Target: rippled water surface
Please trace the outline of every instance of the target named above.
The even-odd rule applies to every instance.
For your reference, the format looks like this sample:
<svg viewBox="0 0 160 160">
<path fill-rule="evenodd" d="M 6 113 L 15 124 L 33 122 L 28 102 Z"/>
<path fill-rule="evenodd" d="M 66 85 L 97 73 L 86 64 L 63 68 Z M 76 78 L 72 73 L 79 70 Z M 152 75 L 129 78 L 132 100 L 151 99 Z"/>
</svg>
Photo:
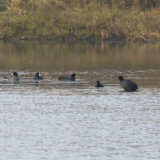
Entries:
<svg viewBox="0 0 160 160">
<path fill-rule="evenodd" d="M 0 160 L 160 160 L 160 44 L 136 44 L 119 42 L 92 43 L 81 42 L 77 43 L 25 42 L 8 43 L 0 42 L 0 76 L 9 76 L 9 81 L 0 80 Z M 120 85 L 117 77 L 121 75 L 137 83 L 140 88 L 138 92 L 124 92 Z M 57 80 L 59 76 L 63 75 L 68 76 L 76 72 L 77 77 L 75 82 L 62 82 Z M 33 76 L 38 70 L 45 79 L 39 83 L 34 83 Z M 20 80 L 18 84 L 14 84 L 11 75 L 12 71 L 17 71 L 19 75 Z M 102 88 L 94 88 L 98 79 L 106 87 Z"/>
</svg>

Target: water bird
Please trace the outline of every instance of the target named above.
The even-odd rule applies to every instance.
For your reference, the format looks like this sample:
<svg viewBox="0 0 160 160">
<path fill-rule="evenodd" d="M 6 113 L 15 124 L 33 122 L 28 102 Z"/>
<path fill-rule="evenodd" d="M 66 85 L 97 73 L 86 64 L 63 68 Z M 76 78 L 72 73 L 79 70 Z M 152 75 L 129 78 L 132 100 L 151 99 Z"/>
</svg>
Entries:
<svg viewBox="0 0 160 160">
<path fill-rule="evenodd" d="M 33 78 L 35 80 L 39 80 L 37 81 L 42 80 L 43 80 L 43 78 L 38 71 Z"/>
<path fill-rule="evenodd" d="M 97 81 L 97 85 L 94 87 L 105 87 L 99 82 L 101 81 Z"/>
<path fill-rule="evenodd" d="M 137 91 L 135 90 L 139 89 L 136 83 L 135 83 L 130 80 L 126 80 L 122 77 L 124 76 L 119 76 L 120 84 L 123 89 L 128 92 L 131 91 Z"/>
<path fill-rule="evenodd" d="M 19 78 L 17 72 L 14 72 L 12 73 L 14 81 L 19 81 Z"/>
<path fill-rule="evenodd" d="M 71 76 L 72 77 L 59 77 L 58 80 L 63 81 L 75 81 L 76 74 L 73 73 Z"/>
<path fill-rule="evenodd" d="M 3 76 L 2 79 L 2 81 L 8 81 L 9 79 L 7 76 Z"/>
</svg>

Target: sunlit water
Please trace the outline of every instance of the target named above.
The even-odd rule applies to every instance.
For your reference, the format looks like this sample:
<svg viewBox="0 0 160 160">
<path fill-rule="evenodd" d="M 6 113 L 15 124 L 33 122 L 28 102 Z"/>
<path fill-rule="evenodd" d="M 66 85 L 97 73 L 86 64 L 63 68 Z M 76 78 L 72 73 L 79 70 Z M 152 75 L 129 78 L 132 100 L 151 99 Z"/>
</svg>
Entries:
<svg viewBox="0 0 160 160">
<path fill-rule="evenodd" d="M 42 43 L 33 42 L 17 43 L 4 43 L 0 42 L 0 72 L 1 76 L 9 76 L 9 81 L 0 80 L 0 160 L 160 160 L 160 51 L 160 44 L 147 44 L 103 43 Z M 118 75 L 123 75 L 125 78 L 130 79 L 137 83 L 140 88 L 138 92 L 123 92 L 118 80 Z M 75 72 L 77 76 L 76 82 L 61 82 L 57 80 L 59 76 L 63 75 L 68 76 Z M 33 81 L 33 76 L 38 70 L 45 79 L 38 84 Z M 18 84 L 13 84 L 11 73 L 17 70 L 20 80 Z M 95 86 L 98 79 L 105 87 L 96 89 Z"/>
</svg>

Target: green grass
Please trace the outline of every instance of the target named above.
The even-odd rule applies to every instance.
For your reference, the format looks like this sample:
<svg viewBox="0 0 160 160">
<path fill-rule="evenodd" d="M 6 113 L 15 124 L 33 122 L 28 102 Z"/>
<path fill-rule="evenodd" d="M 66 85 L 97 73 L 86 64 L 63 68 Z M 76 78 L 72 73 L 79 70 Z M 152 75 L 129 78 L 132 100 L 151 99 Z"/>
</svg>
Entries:
<svg viewBox="0 0 160 160">
<path fill-rule="evenodd" d="M 93 2 L 89 2 L 81 0 L 74 1 L 66 0 L 54 0 L 42 1 L 38 0 L 33 2 L 34 1 L 29 0 L 26 2 L 23 0 L 16 1 L 12 0 L 6 0 L 6 10 L 0 12 L 1 19 L 0 20 L 0 38 L 11 38 L 18 39 L 23 36 L 27 37 L 28 39 L 39 40 L 52 40 L 61 38 L 66 39 L 81 39 L 108 40 L 108 39 L 117 40 L 125 40 L 130 41 L 136 37 L 140 35 L 148 39 L 156 40 L 160 40 L 160 9 L 158 5 L 155 9 L 151 7 L 144 9 L 138 5 L 136 6 L 130 6 L 129 10 L 124 4 L 124 0 L 115 1 L 110 5 L 109 0 L 104 2 L 99 0 Z"/>
</svg>

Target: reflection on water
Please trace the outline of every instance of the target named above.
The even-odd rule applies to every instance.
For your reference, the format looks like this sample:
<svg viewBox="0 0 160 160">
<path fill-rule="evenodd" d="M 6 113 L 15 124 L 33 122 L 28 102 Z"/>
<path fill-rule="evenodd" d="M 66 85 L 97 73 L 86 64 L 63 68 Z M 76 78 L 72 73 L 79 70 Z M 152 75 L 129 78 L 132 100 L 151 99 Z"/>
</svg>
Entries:
<svg viewBox="0 0 160 160">
<path fill-rule="evenodd" d="M 64 160 L 114 160 L 145 160 L 160 159 L 160 151 L 159 147 L 160 141 L 160 71 L 160 64 L 159 43 L 155 44 L 146 44 L 106 43 L 40 43 L 34 42 L 18 43 L 8 43 L 0 42 L 0 76 L 9 76 L 9 80 L 0 79 L 0 155 L 0 159 L 9 160 L 51 160 L 55 159 Z M 140 91 L 127 93 L 119 86 L 118 75 L 123 75 L 124 78 L 131 79 L 138 84 Z M 69 76 L 73 73 L 77 73 L 77 78 L 75 82 L 65 82 L 57 80 L 59 76 Z M 36 84 L 33 79 L 34 75 L 38 70 L 45 79 Z M 11 75 L 12 71 L 17 71 L 20 79 L 18 84 L 15 84 Z M 102 88 L 94 88 L 98 79 L 106 87 Z"/>
<path fill-rule="evenodd" d="M 62 69 L 62 68 L 70 70 L 73 69 L 81 70 L 86 68 L 87 69 L 93 69 L 91 68 L 99 69 L 103 68 L 128 69 L 147 69 L 159 68 L 160 60 L 160 43 L 154 44 L 147 44 L 117 43 L 70 43 L 52 43 L 24 42 L 8 43 L 0 42 L 0 67 L 4 69 L 39 69 L 43 70 L 50 69 Z"/>
</svg>

